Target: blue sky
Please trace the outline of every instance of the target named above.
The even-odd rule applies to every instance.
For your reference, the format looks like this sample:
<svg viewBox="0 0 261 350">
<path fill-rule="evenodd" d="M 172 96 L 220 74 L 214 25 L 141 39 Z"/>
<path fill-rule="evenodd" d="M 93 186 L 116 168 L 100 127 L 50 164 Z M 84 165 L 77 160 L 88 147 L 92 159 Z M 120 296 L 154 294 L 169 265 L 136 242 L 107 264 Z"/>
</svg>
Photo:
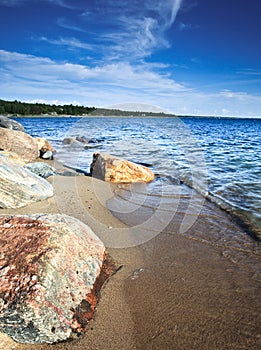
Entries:
<svg viewBox="0 0 261 350">
<path fill-rule="evenodd" d="M 261 20 L 261 0 L 56 0 L 0 0 L 0 98 L 9 100 L 36 101 L 50 103 L 70 103 L 88 106 L 145 109 L 155 106 L 176 114 L 188 115 L 261 116 L 261 49 L 260 44 Z"/>
</svg>

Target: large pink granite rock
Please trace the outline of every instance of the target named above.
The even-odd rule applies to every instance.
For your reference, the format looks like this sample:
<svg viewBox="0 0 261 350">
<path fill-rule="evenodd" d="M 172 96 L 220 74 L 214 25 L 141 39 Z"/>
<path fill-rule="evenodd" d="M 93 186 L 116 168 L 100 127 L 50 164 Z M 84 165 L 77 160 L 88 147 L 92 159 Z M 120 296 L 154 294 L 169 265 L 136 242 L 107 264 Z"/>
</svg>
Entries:
<svg viewBox="0 0 261 350">
<path fill-rule="evenodd" d="M 75 333 L 81 333 L 88 319 L 88 315 L 93 311 L 96 301 L 96 296 L 94 292 L 94 286 L 101 271 L 105 253 L 104 245 L 88 226 L 74 218 L 64 215 L 35 214 L 27 216 L 14 216 L 0 215 L 0 331 L 4 332 L 16 341 L 23 343 L 53 343 L 67 339 Z"/>
<path fill-rule="evenodd" d="M 49 182 L 42 178 L 34 174 L 30 171 L 20 166 L 3 154 L 0 154 L 0 208 L 17 208 L 25 206 L 32 203 L 46 199 L 53 196 L 53 187 Z"/>
<path fill-rule="evenodd" d="M 0 149 L 7 151 L 16 153 L 20 157 L 26 162 L 30 162 L 35 160 L 38 156 L 39 152 L 38 151 L 38 146 L 36 140 L 25 132 L 9 129 L 4 128 L 0 128 Z"/>
<path fill-rule="evenodd" d="M 155 177 L 152 171 L 148 168 L 144 166 L 136 164 L 127 160 L 103 153 L 93 153 L 93 161 L 91 165 L 91 173 L 93 177 L 101 179 L 105 181 L 116 183 L 124 183 L 143 182 L 147 183 L 152 181 Z"/>
</svg>

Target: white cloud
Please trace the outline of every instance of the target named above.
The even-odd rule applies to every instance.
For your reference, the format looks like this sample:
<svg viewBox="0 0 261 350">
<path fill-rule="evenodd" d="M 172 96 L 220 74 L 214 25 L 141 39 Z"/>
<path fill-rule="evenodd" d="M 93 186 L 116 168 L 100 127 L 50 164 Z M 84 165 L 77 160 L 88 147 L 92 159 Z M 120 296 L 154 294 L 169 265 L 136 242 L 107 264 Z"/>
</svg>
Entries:
<svg viewBox="0 0 261 350">
<path fill-rule="evenodd" d="M 73 25 L 69 23 L 68 23 L 66 19 L 62 17 L 61 17 L 57 19 L 57 24 L 61 27 L 67 29 L 68 29 L 79 32 L 84 32 L 86 31 L 78 26 L 74 25 Z"/>
<path fill-rule="evenodd" d="M 261 97 L 241 92 L 235 92 L 227 90 L 209 94 L 190 89 L 174 80 L 170 76 L 157 73 L 153 64 L 149 65 L 145 63 L 134 65 L 124 62 L 90 67 L 83 65 L 57 62 L 50 59 L 0 50 L 0 89 L 2 93 L 1 98 L 9 100 L 39 100 L 52 103 L 70 103 L 101 107 L 118 104 L 134 103 L 138 105 L 143 104 L 156 105 L 177 114 L 219 115 L 260 116 L 261 104 Z"/>
<path fill-rule="evenodd" d="M 247 69 L 236 72 L 238 74 L 244 75 L 255 76 L 260 76 L 261 74 L 261 70 L 258 70 L 249 68 Z"/>
<path fill-rule="evenodd" d="M 179 21 L 178 26 L 179 31 L 183 31 L 188 30 L 195 29 L 199 28 L 199 26 L 190 24 L 191 23 L 186 23 L 180 22 Z"/>
<path fill-rule="evenodd" d="M 95 47 L 96 46 L 92 45 L 82 42 L 79 40 L 75 38 L 60 38 L 57 40 L 53 39 L 49 39 L 45 37 L 39 37 L 38 40 L 47 42 L 51 44 L 63 46 L 67 46 L 70 49 L 83 49 L 93 51 Z"/>
<path fill-rule="evenodd" d="M 149 0 L 142 2 L 137 0 L 116 2 L 111 0 L 106 2 L 106 5 L 104 9 L 98 6 L 93 8 L 93 15 L 90 19 L 89 12 L 84 11 L 82 16 L 83 20 L 86 16 L 86 21 L 96 21 L 95 25 L 99 27 L 99 33 L 95 35 L 94 32 L 92 37 L 97 43 L 101 44 L 100 48 L 105 52 L 108 59 L 119 60 L 128 57 L 129 61 L 150 56 L 154 50 L 171 46 L 165 37 L 166 30 L 168 30 L 174 22 L 178 12 L 182 4 L 183 0 L 167 0 L 163 1 L 153 0 Z M 100 15 L 100 11 L 104 11 L 103 16 L 105 19 L 106 32 L 101 31 L 104 23 L 99 23 Z"/>
<path fill-rule="evenodd" d="M 162 1 L 154 0 L 148 0 L 144 1 L 136 0 L 123 0 L 119 1 L 109 0 L 105 0 L 95 1 L 87 4 L 68 0 L 41 0 L 42 2 L 51 3 L 71 9 L 77 9 L 80 11 L 71 11 L 69 17 L 60 17 L 56 20 L 58 26 L 75 32 L 88 34 L 88 42 L 84 42 L 83 35 L 80 42 L 75 40 L 71 44 L 75 48 L 91 49 L 91 43 L 97 52 L 107 59 L 116 61 L 128 58 L 129 61 L 138 60 L 149 56 L 156 50 L 170 47 L 170 44 L 166 38 L 166 32 L 173 24 L 184 0 L 166 0 Z M 11 6 L 22 4 L 30 1 L 36 3 L 36 0 L 0 0 L 0 4 Z M 70 46 L 68 39 L 60 39 L 43 37 L 45 41 L 53 44 Z M 82 8 L 79 7 L 81 3 Z"/>
</svg>

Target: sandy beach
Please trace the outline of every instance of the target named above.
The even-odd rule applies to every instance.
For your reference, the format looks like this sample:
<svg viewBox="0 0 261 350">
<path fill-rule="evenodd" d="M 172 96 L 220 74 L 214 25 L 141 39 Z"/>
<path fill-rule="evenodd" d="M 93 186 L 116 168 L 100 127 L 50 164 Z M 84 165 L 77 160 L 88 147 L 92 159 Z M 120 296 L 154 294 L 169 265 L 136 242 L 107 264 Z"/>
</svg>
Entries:
<svg viewBox="0 0 261 350">
<path fill-rule="evenodd" d="M 257 243 L 246 236 L 246 244 L 242 246 L 236 244 L 226 245 L 222 239 L 217 241 L 215 234 L 225 228 L 238 235 L 246 235 L 240 227 L 231 221 L 227 214 L 206 201 L 197 220 L 187 233 L 182 235 L 177 230 L 178 221 L 181 220 L 182 208 L 162 232 L 142 245 L 126 248 L 107 247 L 109 253 L 121 268 L 115 275 L 110 278 L 102 289 L 101 296 L 93 319 L 89 322 L 85 334 L 75 340 L 52 345 L 29 345 L 17 344 L 5 335 L 0 335 L 0 350 L 25 350 L 34 349 L 38 350 L 109 349 L 204 349 L 218 350 L 259 349 L 261 345 L 260 318 L 261 310 L 260 283 L 260 253 Z M 1 210 L 1 214 L 14 213 L 18 214 L 37 213 L 64 213 L 74 216 L 90 226 L 99 237 L 109 237 L 116 230 L 125 230 L 128 224 L 135 226 L 135 216 L 127 215 L 121 218 L 125 223 L 114 217 L 106 207 L 106 202 L 113 194 L 113 189 L 109 184 L 84 176 L 55 176 L 48 179 L 54 186 L 55 196 L 47 200 L 14 210 Z M 197 234 L 204 231 L 204 237 Z M 147 214 L 141 211 L 140 216 Z"/>
</svg>

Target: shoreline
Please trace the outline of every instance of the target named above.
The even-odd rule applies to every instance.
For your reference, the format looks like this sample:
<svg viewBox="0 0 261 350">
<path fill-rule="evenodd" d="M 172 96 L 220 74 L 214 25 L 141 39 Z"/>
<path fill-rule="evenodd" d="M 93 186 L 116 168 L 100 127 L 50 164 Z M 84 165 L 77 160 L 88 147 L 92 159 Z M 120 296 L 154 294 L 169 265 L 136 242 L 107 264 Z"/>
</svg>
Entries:
<svg viewBox="0 0 261 350">
<path fill-rule="evenodd" d="M 261 120 L 261 116 L 209 116 L 187 115 L 164 115 L 146 116 L 142 116 L 120 115 L 92 115 L 86 114 L 88 115 L 58 115 L 54 116 L 48 115 L 26 115 L 12 116 L 9 115 L 6 117 L 11 118 L 40 118 L 38 119 L 45 118 L 142 118 L 146 119 L 151 118 L 185 118 L 183 119 L 189 118 L 193 118 L 197 119 L 204 118 L 209 119 L 207 118 L 220 119 L 237 119 L 241 120 L 245 119 L 250 120 L 252 119 L 257 120 Z"/>
<path fill-rule="evenodd" d="M 259 329 L 261 299 L 259 291 L 261 259 L 257 245 L 246 237 L 247 245 L 243 247 L 233 240 L 228 245 L 219 234 L 224 229 L 237 235 L 244 234 L 243 230 L 229 220 L 227 214 L 207 201 L 197 221 L 185 235 L 177 232 L 188 203 L 186 201 L 178 206 L 179 209 L 168 226 L 151 239 L 141 245 L 127 248 L 105 247 L 109 253 L 122 268 L 102 288 L 101 297 L 92 320 L 88 324 L 85 334 L 76 340 L 52 345 L 24 345 L 16 343 L 2 335 L 0 349 L 9 350 L 37 350 L 112 349 L 150 349 L 154 348 L 169 349 L 211 349 L 216 350 L 259 349 L 260 344 Z M 48 179 L 54 186 L 55 196 L 44 201 L 35 203 L 19 209 L 1 209 L 0 213 L 20 214 L 46 212 L 52 213 L 61 212 L 75 217 L 88 224 L 98 236 L 106 238 L 122 232 L 131 226 L 135 228 L 137 222 L 134 213 L 126 213 L 125 218 L 116 218 L 106 207 L 107 203 L 115 194 L 115 186 L 86 176 L 67 177 L 63 176 L 53 176 Z M 138 219 L 146 220 L 146 208 L 139 212 Z M 213 239 L 206 241 L 209 236 Z M 217 235 L 212 237 L 214 231 Z"/>
</svg>

